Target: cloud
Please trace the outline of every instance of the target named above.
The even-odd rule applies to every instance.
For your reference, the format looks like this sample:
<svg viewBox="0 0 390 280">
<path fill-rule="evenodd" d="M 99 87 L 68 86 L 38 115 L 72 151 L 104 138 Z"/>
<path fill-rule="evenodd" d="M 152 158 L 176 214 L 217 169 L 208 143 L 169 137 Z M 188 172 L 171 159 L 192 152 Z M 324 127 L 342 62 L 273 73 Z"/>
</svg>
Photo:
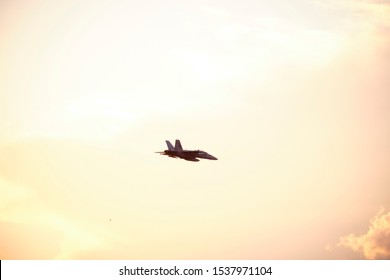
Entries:
<svg viewBox="0 0 390 280">
<path fill-rule="evenodd" d="M 380 4 L 389 5 L 390 3 L 390 1 L 388 0 L 367 0 L 367 2 L 376 4 Z"/>
<path fill-rule="evenodd" d="M 390 212 L 384 213 L 383 208 L 370 222 L 369 230 L 364 234 L 360 236 L 353 234 L 341 237 L 338 246 L 345 247 L 350 249 L 361 254 L 367 259 L 390 259 Z"/>
<path fill-rule="evenodd" d="M 329 9 L 334 11 L 338 11 L 343 13 L 342 21 L 339 21 L 339 24 L 346 26 L 355 30 L 364 28 L 368 31 L 379 28 L 384 27 L 389 27 L 390 9 L 390 1 L 386 0 L 348 0 L 344 1 L 317 1 L 317 5 L 321 6 L 323 8 Z"/>
<path fill-rule="evenodd" d="M 18 184 L 0 177 L 0 226 L 2 230 L 0 234 L 0 245 L 3 249 L 0 253 L 0 259 L 70 259 L 79 254 L 92 250 L 101 249 L 105 248 L 105 244 L 104 240 L 108 233 L 107 231 L 95 224 L 86 225 L 86 222 L 81 219 L 73 219 L 61 213 L 50 208 L 38 195 L 31 186 Z"/>
</svg>

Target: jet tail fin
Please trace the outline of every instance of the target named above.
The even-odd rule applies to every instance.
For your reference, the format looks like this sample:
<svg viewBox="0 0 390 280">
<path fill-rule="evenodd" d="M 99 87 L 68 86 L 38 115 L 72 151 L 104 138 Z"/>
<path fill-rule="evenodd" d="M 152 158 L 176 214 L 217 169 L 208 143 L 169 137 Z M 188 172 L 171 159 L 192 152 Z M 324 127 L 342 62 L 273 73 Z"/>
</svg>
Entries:
<svg viewBox="0 0 390 280">
<path fill-rule="evenodd" d="M 167 146 L 170 151 L 174 151 L 175 150 L 175 146 L 174 148 L 173 145 L 169 142 L 171 141 L 166 140 L 166 142 Z"/>
<path fill-rule="evenodd" d="M 180 140 L 176 140 L 175 143 L 175 150 L 179 151 L 183 151 L 183 150 Z"/>
</svg>

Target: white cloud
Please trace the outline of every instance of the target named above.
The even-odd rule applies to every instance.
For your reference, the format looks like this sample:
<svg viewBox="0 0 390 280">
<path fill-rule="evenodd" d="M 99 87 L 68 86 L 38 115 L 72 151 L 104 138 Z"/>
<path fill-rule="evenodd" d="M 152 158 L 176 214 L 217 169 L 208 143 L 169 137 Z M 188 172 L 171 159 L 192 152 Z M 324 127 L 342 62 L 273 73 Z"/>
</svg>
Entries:
<svg viewBox="0 0 390 280">
<path fill-rule="evenodd" d="M 384 213 L 383 209 L 370 221 L 370 225 L 368 230 L 366 233 L 359 236 L 352 234 L 345 236 L 341 237 L 338 246 L 345 247 L 351 249 L 356 252 L 358 252 L 362 255 L 367 259 L 390 259 L 390 212 Z"/>
</svg>

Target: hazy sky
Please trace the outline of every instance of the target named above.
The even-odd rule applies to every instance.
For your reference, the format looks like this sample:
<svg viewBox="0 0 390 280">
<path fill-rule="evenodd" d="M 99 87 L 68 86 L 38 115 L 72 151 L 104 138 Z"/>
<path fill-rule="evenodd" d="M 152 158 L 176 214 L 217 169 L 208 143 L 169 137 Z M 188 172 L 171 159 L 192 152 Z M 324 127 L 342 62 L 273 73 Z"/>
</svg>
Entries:
<svg viewBox="0 0 390 280">
<path fill-rule="evenodd" d="M 382 0 L 279 0 L 117 1 L 99 0 L 67 1 L 45 0 L 0 0 L 0 259 L 365 259 L 390 259 L 390 83 L 390 1 Z M 217 157 L 218 161 L 191 162 L 163 157 L 153 152 L 165 150 L 165 140 L 181 139 L 184 148 L 204 150 Z"/>
</svg>

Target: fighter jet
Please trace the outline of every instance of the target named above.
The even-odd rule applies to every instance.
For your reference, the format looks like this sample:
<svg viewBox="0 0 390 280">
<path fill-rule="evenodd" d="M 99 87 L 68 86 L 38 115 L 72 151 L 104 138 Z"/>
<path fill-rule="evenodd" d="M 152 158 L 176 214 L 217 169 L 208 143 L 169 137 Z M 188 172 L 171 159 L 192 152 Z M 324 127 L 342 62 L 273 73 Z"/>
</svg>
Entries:
<svg viewBox="0 0 390 280">
<path fill-rule="evenodd" d="M 181 158 L 188 161 L 192 161 L 196 162 L 200 160 L 197 158 L 200 158 L 212 160 L 217 160 L 217 158 L 203 151 L 199 150 L 183 150 L 180 140 L 176 140 L 175 142 L 175 146 L 174 146 L 169 142 L 171 141 L 166 140 L 166 143 L 169 149 L 162 152 L 155 152 L 162 155 L 166 155 L 170 157 L 177 158 Z"/>
</svg>

